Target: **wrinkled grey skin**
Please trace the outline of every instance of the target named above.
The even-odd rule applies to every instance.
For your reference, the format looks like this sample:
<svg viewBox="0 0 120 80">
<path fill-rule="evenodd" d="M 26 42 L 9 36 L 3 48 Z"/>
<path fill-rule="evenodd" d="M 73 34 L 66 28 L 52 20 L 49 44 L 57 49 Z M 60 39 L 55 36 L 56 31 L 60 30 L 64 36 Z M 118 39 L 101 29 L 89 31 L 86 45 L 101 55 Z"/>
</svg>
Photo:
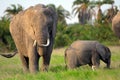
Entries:
<svg viewBox="0 0 120 80">
<path fill-rule="evenodd" d="M 100 42 L 94 41 L 81 41 L 79 40 L 74 42 L 69 46 L 71 47 L 68 47 L 65 51 L 65 60 L 67 67 L 67 68 L 72 69 L 73 69 L 80 66 L 88 64 L 90 66 L 94 69 L 96 69 L 93 67 L 97 67 L 95 68 L 99 67 L 100 63 L 100 59 L 101 60 L 106 63 L 108 69 L 109 67 L 110 69 L 110 63 L 111 59 L 110 61 L 111 56 L 111 52 L 110 52 L 109 48 L 106 47 L 99 43 Z"/>
<path fill-rule="evenodd" d="M 23 68 L 24 71 L 27 72 L 35 73 L 36 72 L 39 70 L 39 58 L 42 56 L 43 63 L 42 64 L 41 70 L 43 71 L 47 71 L 48 69 L 49 63 L 50 65 L 50 60 L 53 47 L 54 39 L 56 34 L 57 16 L 55 11 L 51 8 L 41 4 L 37 4 L 39 5 L 33 6 L 29 8 L 24 11 L 21 12 L 14 17 L 13 18 L 10 24 L 10 32 L 12 36 L 16 46 L 22 62 Z M 10 54 L 9 57 L 12 57 Z M 49 42 L 48 40 L 49 38 Z M 5 58 L 5 55 L 4 56 Z"/>
</svg>

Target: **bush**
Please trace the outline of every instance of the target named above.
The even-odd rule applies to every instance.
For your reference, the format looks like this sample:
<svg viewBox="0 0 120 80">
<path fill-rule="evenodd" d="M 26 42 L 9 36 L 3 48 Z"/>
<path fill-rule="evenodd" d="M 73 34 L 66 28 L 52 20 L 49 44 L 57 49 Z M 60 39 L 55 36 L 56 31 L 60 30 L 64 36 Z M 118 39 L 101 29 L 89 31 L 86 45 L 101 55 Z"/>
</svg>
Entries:
<svg viewBox="0 0 120 80">
<path fill-rule="evenodd" d="M 64 33 L 66 32 L 66 26 L 60 23 L 58 23 L 57 28 L 57 33 L 55 39 L 54 49 L 55 48 L 62 47 L 68 45 L 70 45 L 68 44 L 72 42 L 71 41 L 68 35 Z"/>
<path fill-rule="evenodd" d="M 55 39 L 55 43 L 54 48 L 62 47 L 70 44 L 68 43 L 71 43 L 71 41 L 68 35 L 64 34 L 58 33 Z"/>
<path fill-rule="evenodd" d="M 5 50 L 5 51 L 14 50 L 15 49 L 15 45 L 13 41 L 9 31 L 9 27 L 10 21 L 4 17 L 0 20 L 0 45 L 2 48 L 1 47 L 1 51 L 3 47 Z"/>
<path fill-rule="evenodd" d="M 95 40 L 105 43 L 109 43 L 110 45 L 112 41 L 112 43 L 117 42 L 118 42 L 118 38 L 116 37 L 111 29 L 111 25 L 100 24 L 99 26 L 86 25 L 82 26 L 79 24 L 71 24 L 73 25 L 68 25 L 68 26 L 61 29 L 59 28 L 64 26 L 60 25 L 58 25 L 56 38 L 55 39 L 55 48 L 58 47 L 62 47 L 70 45 L 73 41 L 78 40 Z"/>
</svg>

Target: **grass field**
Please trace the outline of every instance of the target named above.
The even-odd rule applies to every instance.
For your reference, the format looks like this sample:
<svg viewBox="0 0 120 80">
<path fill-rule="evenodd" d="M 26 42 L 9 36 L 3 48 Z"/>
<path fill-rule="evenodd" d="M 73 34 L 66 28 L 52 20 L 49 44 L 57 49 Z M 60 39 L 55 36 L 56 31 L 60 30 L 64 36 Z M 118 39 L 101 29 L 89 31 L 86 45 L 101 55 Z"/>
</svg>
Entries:
<svg viewBox="0 0 120 80">
<path fill-rule="evenodd" d="M 21 62 L 18 55 L 17 55 L 14 57 L 10 59 L 4 58 L 0 56 L 0 80 L 120 80 L 120 46 L 109 46 L 110 49 L 112 53 L 111 65 L 111 69 L 104 69 L 105 65 L 102 61 L 100 67 L 100 68 L 94 71 L 92 71 L 90 67 L 86 65 L 87 66 L 83 66 L 78 68 L 74 70 L 67 70 L 65 69 L 64 56 L 64 52 L 65 48 L 55 49 L 53 52 L 51 60 L 51 63 L 49 67 L 49 71 L 47 72 L 38 72 L 37 74 L 33 74 L 27 73 L 28 74 L 23 73 L 22 69 Z M 41 64 L 41 61 L 40 62 Z"/>
</svg>

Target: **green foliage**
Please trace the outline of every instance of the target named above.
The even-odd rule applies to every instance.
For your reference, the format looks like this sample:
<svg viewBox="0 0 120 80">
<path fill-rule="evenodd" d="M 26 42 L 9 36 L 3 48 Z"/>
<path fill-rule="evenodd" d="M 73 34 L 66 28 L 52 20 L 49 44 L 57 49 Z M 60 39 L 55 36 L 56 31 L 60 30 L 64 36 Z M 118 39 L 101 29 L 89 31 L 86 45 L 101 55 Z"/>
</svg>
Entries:
<svg viewBox="0 0 120 80">
<path fill-rule="evenodd" d="M 111 23 L 110 25 L 106 24 L 101 24 L 93 26 L 91 25 L 86 25 L 82 26 L 79 24 L 73 24 L 66 26 L 61 25 L 63 24 L 59 25 L 58 23 L 57 34 L 55 40 L 55 47 L 62 47 L 70 45 L 73 41 L 78 40 L 95 40 L 105 43 L 111 44 L 113 43 L 114 45 L 114 42 L 118 42 L 118 38 L 116 37 L 111 29 Z"/>
<path fill-rule="evenodd" d="M 0 50 L 5 51 L 5 50 L 13 50 L 15 48 L 15 46 L 9 31 L 9 24 L 10 24 L 10 21 L 7 18 L 4 17 L 0 21 L 0 45 L 2 48 Z M 2 49 L 3 48 L 3 50 Z M 4 49 L 6 49 L 4 50 Z"/>
<path fill-rule="evenodd" d="M 66 34 L 65 33 L 66 29 L 65 31 L 66 27 L 66 26 L 60 23 L 58 23 L 57 29 L 57 33 L 55 39 L 55 43 L 54 47 L 56 48 L 57 47 L 62 47 L 68 45 L 70 42 L 71 44 L 71 41 L 68 35 Z"/>
<path fill-rule="evenodd" d="M 16 4 L 10 4 L 12 5 L 5 10 L 5 11 L 7 14 L 5 15 L 9 18 L 13 18 L 12 17 L 17 14 L 24 9 L 23 8 L 20 4 L 14 5 Z"/>
</svg>

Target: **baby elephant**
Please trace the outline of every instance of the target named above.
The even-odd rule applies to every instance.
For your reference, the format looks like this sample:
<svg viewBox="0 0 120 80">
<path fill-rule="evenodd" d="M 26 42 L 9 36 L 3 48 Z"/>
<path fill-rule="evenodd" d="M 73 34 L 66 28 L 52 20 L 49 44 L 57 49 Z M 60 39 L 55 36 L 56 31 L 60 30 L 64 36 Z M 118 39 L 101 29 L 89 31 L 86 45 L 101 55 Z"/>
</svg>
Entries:
<svg viewBox="0 0 120 80">
<path fill-rule="evenodd" d="M 92 67 L 93 70 L 98 67 L 99 67 L 100 63 L 100 59 L 101 60 L 106 63 L 108 69 L 109 67 L 110 69 L 110 65 L 111 59 L 110 61 L 111 57 L 111 53 L 108 47 L 106 47 L 98 42 L 96 41 L 83 41 L 80 40 L 73 42 L 70 47 L 65 50 L 65 60 L 67 67 L 67 68 L 71 69 L 84 65 L 88 64 L 88 65 Z"/>
</svg>

